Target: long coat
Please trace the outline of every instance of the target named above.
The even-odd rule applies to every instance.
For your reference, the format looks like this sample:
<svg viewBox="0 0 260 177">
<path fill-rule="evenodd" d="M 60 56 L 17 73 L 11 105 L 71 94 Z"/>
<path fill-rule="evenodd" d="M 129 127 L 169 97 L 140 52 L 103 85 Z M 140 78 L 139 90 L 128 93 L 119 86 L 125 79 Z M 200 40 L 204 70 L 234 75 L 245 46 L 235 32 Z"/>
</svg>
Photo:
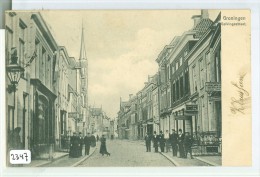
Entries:
<svg viewBox="0 0 260 177">
<path fill-rule="evenodd" d="M 80 140 L 79 137 L 75 136 L 72 136 L 70 140 L 70 149 L 69 156 L 72 157 L 79 157 Z"/>
<path fill-rule="evenodd" d="M 184 134 L 182 134 L 180 135 L 179 133 L 178 138 L 178 144 L 180 156 L 181 157 L 183 158 L 185 156 L 184 152 L 185 154 L 184 147 L 184 138 L 185 138 Z"/>
<path fill-rule="evenodd" d="M 106 138 L 102 137 L 100 139 L 101 144 L 100 149 L 100 153 L 103 154 L 107 154 L 108 152 L 107 153 L 106 142 Z"/>
<path fill-rule="evenodd" d="M 150 135 L 146 135 L 145 137 L 145 141 L 146 145 L 151 145 L 151 136 Z"/>
<path fill-rule="evenodd" d="M 159 135 L 155 135 L 154 133 L 152 140 L 153 140 L 153 147 L 158 147 L 159 137 Z"/>
</svg>

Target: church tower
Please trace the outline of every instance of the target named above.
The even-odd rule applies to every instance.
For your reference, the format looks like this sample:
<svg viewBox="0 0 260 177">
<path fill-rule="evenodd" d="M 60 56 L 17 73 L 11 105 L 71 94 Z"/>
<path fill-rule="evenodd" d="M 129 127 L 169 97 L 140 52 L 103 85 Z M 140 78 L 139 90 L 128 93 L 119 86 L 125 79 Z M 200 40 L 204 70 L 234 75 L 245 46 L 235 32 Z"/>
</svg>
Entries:
<svg viewBox="0 0 260 177">
<path fill-rule="evenodd" d="M 86 51 L 84 33 L 84 26 L 82 25 L 81 43 L 80 49 L 79 62 L 79 69 L 80 87 L 81 105 L 83 109 L 83 122 L 85 122 L 85 126 L 83 127 L 88 127 L 89 122 L 88 117 L 89 113 L 88 115 L 88 60 L 86 55 Z"/>
</svg>

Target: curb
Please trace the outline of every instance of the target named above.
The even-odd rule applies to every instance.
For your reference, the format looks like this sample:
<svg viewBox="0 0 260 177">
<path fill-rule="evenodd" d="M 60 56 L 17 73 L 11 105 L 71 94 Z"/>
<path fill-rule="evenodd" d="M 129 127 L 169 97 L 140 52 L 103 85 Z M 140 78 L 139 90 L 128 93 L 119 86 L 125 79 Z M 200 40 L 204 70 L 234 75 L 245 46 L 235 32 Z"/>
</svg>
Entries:
<svg viewBox="0 0 260 177">
<path fill-rule="evenodd" d="M 199 157 L 193 157 L 196 158 L 198 160 L 199 160 L 212 166 L 220 166 L 222 165 L 212 162 L 211 162 L 207 160 L 203 159 Z"/>
<path fill-rule="evenodd" d="M 171 158 L 167 155 L 161 152 L 158 152 L 162 155 L 170 161 L 171 161 L 174 166 L 180 166 L 180 164 Z"/>
<path fill-rule="evenodd" d="M 97 147 L 95 147 L 95 148 L 90 154 L 79 161 L 75 163 L 72 165 L 71 166 L 71 167 L 75 167 L 82 163 L 82 162 L 86 160 L 91 156 L 92 156 L 92 154 L 96 151 Z"/>
<path fill-rule="evenodd" d="M 49 164 L 64 157 L 69 155 L 70 154 L 65 154 L 55 159 L 47 161 L 48 162 L 44 162 L 37 165 L 31 167 L 41 167 L 41 166 Z"/>
</svg>

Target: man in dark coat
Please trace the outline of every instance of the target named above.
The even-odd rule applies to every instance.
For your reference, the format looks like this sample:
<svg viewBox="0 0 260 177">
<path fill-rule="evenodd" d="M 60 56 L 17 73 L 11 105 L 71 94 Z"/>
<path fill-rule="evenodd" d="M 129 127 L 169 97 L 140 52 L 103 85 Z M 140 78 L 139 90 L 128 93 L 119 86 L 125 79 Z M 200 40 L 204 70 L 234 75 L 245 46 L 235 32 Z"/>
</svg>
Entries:
<svg viewBox="0 0 260 177">
<path fill-rule="evenodd" d="M 69 157 L 73 157 L 74 158 L 79 157 L 78 148 L 79 150 L 80 144 L 79 138 L 80 137 L 76 136 L 76 132 L 74 132 L 73 135 L 70 140 L 70 148 Z"/>
<path fill-rule="evenodd" d="M 184 144 L 184 134 L 182 133 L 182 129 L 179 129 L 178 138 L 178 146 L 180 157 L 180 158 L 184 158 L 185 157 Z"/>
<path fill-rule="evenodd" d="M 185 158 L 187 158 L 187 154 L 190 153 L 191 159 L 193 159 L 192 152 L 192 148 L 191 148 L 193 143 L 193 139 L 190 134 L 191 133 L 187 132 L 184 139 L 185 154 Z"/>
<path fill-rule="evenodd" d="M 151 138 L 149 134 L 147 133 L 146 132 L 145 140 L 146 148 L 146 152 L 151 152 Z"/>
<path fill-rule="evenodd" d="M 178 136 L 175 130 L 176 129 L 172 129 L 172 134 L 170 136 L 170 143 L 172 147 L 173 156 L 177 156 L 177 149 L 178 139 L 177 141 L 178 137 Z"/>
<path fill-rule="evenodd" d="M 86 133 L 88 134 L 84 137 L 85 151 L 85 155 L 89 155 L 90 148 L 91 144 L 91 140 L 92 140 L 90 133 Z"/>
<path fill-rule="evenodd" d="M 165 140 L 164 135 L 162 131 L 160 131 L 159 138 L 159 140 L 161 152 L 164 152 L 165 144 Z"/>
<path fill-rule="evenodd" d="M 78 154 L 79 152 L 79 156 L 82 156 L 82 151 L 84 142 L 83 138 L 84 139 L 82 136 L 82 134 L 83 133 L 79 132 L 79 141 L 80 143 L 79 150 Z"/>
<path fill-rule="evenodd" d="M 157 134 L 156 135 L 156 131 L 154 131 L 153 138 L 152 137 L 153 142 L 153 146 L 155 149 L 156 154 L 158 151 L 158 142 L 159 138 Z"/>
</svg>

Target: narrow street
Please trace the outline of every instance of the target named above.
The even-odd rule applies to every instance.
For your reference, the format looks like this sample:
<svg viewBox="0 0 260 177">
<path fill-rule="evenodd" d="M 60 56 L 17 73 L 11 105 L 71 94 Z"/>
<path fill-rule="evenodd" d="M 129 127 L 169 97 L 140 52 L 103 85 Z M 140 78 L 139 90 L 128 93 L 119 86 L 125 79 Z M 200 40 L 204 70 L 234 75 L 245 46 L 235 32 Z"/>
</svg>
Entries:
<svg viewBox="0 0 260 177">
<path fill-rule="evenodd" d="M 102 156 L 99 152 L 100 142 L 98 142 L 96 148 L 91 148 L 90 152 L 90 156 L 84 156 L 77 158 L 70 158 L 67 156 L 61 158 L 51 163 L 45 164 L 40 167 L 69 167 L 73 166 L 82 167 L 147 167 L 173 166 L 176 166 L 165 157 L 159 153 L 154 153 L 154 149 L 152 147 L 152 152 L 147 152 L 143 142 L 138 141 L 118 140 L 107 140 L 107 149 L 109 153 L 110 151 L 111 156 L 106 155 Z M 84 153 L 84 147 L 83 149 L 83 155 Z"/>
<path fill-rule="evenodd" d="M 97 144 L 98 148 L 97 149 L 92 156 L 85 161 L 78 165 L 80 167 L 141 167 L 150 166 L 150 167 L 154 166 L 158 167 L 159 166 L 174 166 L 170 161 L 159 153 L 154 153 L 152 148 L 152 152 L 146 152 L 146 149 L 143 143 L 138 142 L 134 142 L 123 140 L 108 140 L 107 143 L 107 149 L 111 154 L 111 156 L 105 156 L 107 155 L 102 156 L 99 152 L 99 149 L 100 143 Z"/>
</svg>

